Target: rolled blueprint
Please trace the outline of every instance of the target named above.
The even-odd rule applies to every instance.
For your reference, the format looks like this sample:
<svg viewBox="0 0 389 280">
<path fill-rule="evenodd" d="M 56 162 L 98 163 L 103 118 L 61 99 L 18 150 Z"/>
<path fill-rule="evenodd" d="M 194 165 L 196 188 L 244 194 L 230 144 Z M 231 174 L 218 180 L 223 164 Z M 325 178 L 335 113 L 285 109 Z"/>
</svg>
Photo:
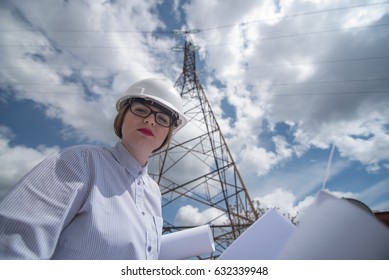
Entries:
<svg viewBox="0 0 389 280">
<path fill-rule="evenodd" d="M 159 257 L 160 260 L 179 260 L 186 259 L 208 253 L 214 252 L 215 248 L 212 231 L 209 225 L 204 225 L 168 234 L 163 235 L 161 241 L 161 245 Z"/>
</svg>

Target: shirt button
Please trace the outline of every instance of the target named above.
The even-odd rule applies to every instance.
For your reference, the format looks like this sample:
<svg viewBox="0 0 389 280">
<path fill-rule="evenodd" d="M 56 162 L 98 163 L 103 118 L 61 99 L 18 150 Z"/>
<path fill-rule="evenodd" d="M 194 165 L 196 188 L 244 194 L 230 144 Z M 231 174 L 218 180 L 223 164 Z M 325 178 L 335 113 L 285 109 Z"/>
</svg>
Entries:
<svg viewBox="0 0 389 280">
<path fill-rule="evenodd" d="M 150 247 L 149 245 L 147 249 L 149 253 L 150 253 L 152 249 L 151 245 Z"/>
</svg>

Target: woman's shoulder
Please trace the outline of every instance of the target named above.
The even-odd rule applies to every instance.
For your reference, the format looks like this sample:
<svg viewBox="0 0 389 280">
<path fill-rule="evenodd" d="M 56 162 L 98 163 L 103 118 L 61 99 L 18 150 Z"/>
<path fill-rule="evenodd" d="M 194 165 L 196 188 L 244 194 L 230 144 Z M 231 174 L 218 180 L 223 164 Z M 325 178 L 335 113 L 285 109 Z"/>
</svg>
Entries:
<svg viewBox="0 0 389 280">
<path fill-rule="evenodd" d="M 59 154 L 93 154 L 104 153 L 109 152 L 111 148 L 109 147 L 95 145 L 91 145 L 86 144 L 82 145 L 76 145 L 63 148 L 59 151 Z"/>
<path fill-rule="evenodd" d="M 99 157 L 112 157 L 111 148 L 102 146 L 94 145 L 75 145 L 60 149 L 56 154 L 52 155 L 52 159 L 65 161 L 69 161 L 80 160 L 84 161 L 89 159 L 93 159 Z"/>
</svg>

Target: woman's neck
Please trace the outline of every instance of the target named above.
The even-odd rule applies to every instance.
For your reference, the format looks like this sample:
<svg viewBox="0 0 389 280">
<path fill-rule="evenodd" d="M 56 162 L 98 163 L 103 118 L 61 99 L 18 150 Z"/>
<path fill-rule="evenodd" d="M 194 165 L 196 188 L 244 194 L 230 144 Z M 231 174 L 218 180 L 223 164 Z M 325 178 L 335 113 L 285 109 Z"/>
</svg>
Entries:
<svg viewBox="0 0 389 280">
<path fill-rule="evenodd" d="M 129 153 L 137 160 L 142 167 L 143 167 L 147 164 L 149 157 L 152 154 L 148 151 L 146 151 L 142 148 L 144 147 L 137 147 L 136 149 L 130 145 L 126 144 L 123 140 L 122 143 L 123 145 Z"/>
</svg>

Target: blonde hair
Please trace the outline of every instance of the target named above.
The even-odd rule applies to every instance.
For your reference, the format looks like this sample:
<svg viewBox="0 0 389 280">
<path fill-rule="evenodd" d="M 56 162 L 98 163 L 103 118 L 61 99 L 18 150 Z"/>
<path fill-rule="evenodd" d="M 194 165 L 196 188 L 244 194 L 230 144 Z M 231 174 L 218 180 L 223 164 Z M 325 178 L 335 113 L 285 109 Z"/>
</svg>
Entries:
<svg viewBox="0 0 389 280">
<path fill-rule="evenodd" d="M 124 121 L 125 115 L 129 109 L 130 103 L 129 101 L 126 105 L 121 107 L 116 116 L 113 125 L 115 133 L 121 140 L 123 136 L 122 133 L 122 126 Z M 151 152 L 153 153 L 157 152 L 161 150 L 170 143 L 173 133 L 173 127 L 175 126 L 171 126 L 170 128 L 169 126 L 169 131 L 167 136 L 161 146 L 153 151 Z"/>
</svg>

